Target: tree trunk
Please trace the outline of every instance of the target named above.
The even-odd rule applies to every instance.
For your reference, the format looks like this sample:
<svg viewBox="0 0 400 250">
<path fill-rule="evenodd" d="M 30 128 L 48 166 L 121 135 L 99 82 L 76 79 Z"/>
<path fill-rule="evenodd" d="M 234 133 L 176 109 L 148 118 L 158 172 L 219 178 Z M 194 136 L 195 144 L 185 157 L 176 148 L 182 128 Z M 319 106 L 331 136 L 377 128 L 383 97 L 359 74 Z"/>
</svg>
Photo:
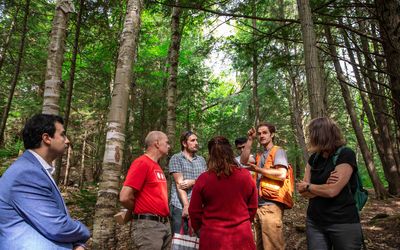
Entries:
<svg viewBox="0 0 400 250">
<path fill-rule="evenodd" d="M 71 146 L 69 146 L 67 152 L 67 159 L 65 173 L 63 184 L 66 186 L 68 185 L 69 174 L 71 158 Z"/>
<path fill-rule="evenodd" d="M 97 197 L 96 209 L 93 228 L 93 249 L 115 249 L 116 245 L 115 236 L 115 224 L 113 215 L 116 211 L 118 197 L 120 186 L 119 184 L 125 139 L 125 132 L 127 117 L 127 112 L 132 76 L 132 69 L 137 46 L 137 38 L 139 34 L 140 24 L 140 17 L 142 6 L 142 1 L 138 0 L 129 0 L 127 4 L 126 16 L 122 33 L 115 79 L 115 83 L 113 87 L 113 91 L 110 110 L 108 116 L 107 126 L 106 147 L 103 160 L 103 165 L 102 174 Z"/>
<path fill-rule="evenodd" d="M 296 75 L 298 75 L 298 67 L 295 68 L 291 67 L 286 67 L 289 79 L 286 81 L 288 82 L 287 97 L 290 109 L 291 121 L 291 126 L 296 138 L 297 143 L 300 147 L 302 154 L 302 162 L 301 166 L 305 166 L 308 161 L 309 157 L 303 127 L 303 118 L 301 114 L 303 113 L 303 108 L 301 104 L 303 98 L 300 92 Z M 286 57 L 291 58 L 291 49 L 287 40 L 284 39 L 283 43 L 284 47 L 283 49 Z M 280 18 L 285 19 L 285 11 L 284 0 L 279 0 L 279 14 Z M 302 170 L 299 164 L 296 168 L 296 177 L 300 177 Z M 296 166 L 300 160 L 296 156 Z M 286 34 L 284 34 L 284 38 L 288 38 Z M 296 54 L 296 48 L 294 48 L 294 54 Z"/>
<path fill-rule="evenodd" d="M 147 106 L 148 106 L 147 99 L 147 90 L 143 88 L 142 93 L 140 113 L 140 130 L 141 128 L 140 135 L 140 145 L 144 146 L 145 142 L 145 137 L 148 132 L 146 129 L 145 121 L 146 119 L 146 112 L 148 111 Z"/>
<path fill-rule="evenodd" d="M 291 73 L 289 73 L 291 87 L 289 92 L 288 90 L 289 96 L 288 94 L 289 105 L 291 108 L 291 115 L 292 127 L 295 132 L 297 141 L 301 149 L 302 155 L 302 159 L 304 166 L 308 162 L 309 156 L 306 143 L 302 120 L 301 111 L 303 109 L 300 105 L 300 92 L 297 85 L 297 81 L 295 76 Z"/>
<path fill-rule="evenodd" d="M 74 42 L 71 61 L 71 65 L 68 83 L 67 86 L 68 89 L 65 107 L 64 122 L 64 128 L 67 132 L 67 130 L 69 123 L 71 105 L 74 83 L 76 67 L 76 63 L 78 51 L 80 32 L 82 21 L 82 17 L 85 6 L 84 7 L 85 0 L 80 0 L 80 8 L 78 13 L 76 26 Z"/>
<path fill-rule="evenodd" d="M 400 25 L 400 4 L 399 0 L 375 0 L 378 22 L 379 20 L 380 33 L 382 40 L 382 44 L 387 63 L 386 63 L 390 81 L 391 91 L 392 96 L 393 100 L 394 112 L 397 123 L 397 128 L 400 127 L 400 55 L 400 33 L 399 29 Z"/>
<path fill-rule="evenodd" d="M 302 170 L 302 166 L 306 165 L 302 162 L 300 155 L 296 154 L 295 161 L 295 179 L 299 180 L 300 179 L 301 179 L 303 175 L 302 172 L 303 172 Z M 296 144 L 295 147 L 296 151 L 298 151 L 298 147 Z M 294 185 L 295 187 L 296 190 L 296 185 Z"/>
<path fill-rule="evenodd" d="M 176 122 L 176 113 L 177 91 L 177 80 L 179 59 L 179 55 L 180 47 L 181 43 L 182 31 L 180 27 L 180 17 L 182 12 L 181 8 L 175 7 L 172 8 L 171 25 L 171 41 L 168 54 L 169 57 L 167 62 L 169 63 L 168 69 L 167 92 L 167 135 L 172 146 L 174 148 L 175 144 Z M 179 5 L 179 0 L 176 0 L 176 4 Z"/>
<path fill-rule="evenodd" d="M 354 73 L 357 85 L 360 90 L 359 92 L 361 100 L 363 105 L 363 109 L 365 113 L 368 120 L 368 124 L 380 159 L 383 166 L 387 163 L 381 136 L 377 128 L 375 119 L 373 113 L 371 109 L 370 102 L 367 95 L 365 91 L 366 91 L 359 69 L 357 65 L 355 57 L 348 38 L 347 33 L 343 31 L 343 37 Z M 361 56 L 358 56 L 358 60 L 360 65 L 362 65 L 362 60 Z M 357 41 L 353 35 L 352 40 Z"/>
<path fill-rule="evenodd" d="M 260 116 L 259 115 L 259 111 L 258 90 L 258 56 L 256 38 L 256 32 L 257 24 L 256 19 L 252 19 L 252 26 L 253 28 L 252 33 L 253 37 L 252 56 L 252 88 L 253 94 L 252 99 L 253 97 L 254 115 L 254 126 L 258 125 Z M 253 0 L 253 11 L 253 16 L 256 16 L 256 2 L 257 1 Z"/>
<path fill-rule="evenodd" d="M 336 49 L 334 45 L 337 41 L 333 41 L 332 35 L 329 27 L 325 26 L 325 33 L 329 46 L 330 53 L 332 61 L 333 61 L 336 73 L 341 89 L 348 113 L 350 117 L 353 128 L 362 154 L 364 159 L 365 164 L 367 168 L 368 173 L 371 179 L 375 190 L 376 198 L 383 199 L 387 197 L 387 192 L 384 187 L 378 176 L 373 160 L 372 156 L 370 152 L 361 127 L 358 121 L 358 119 L 352 100 L 348 87 L 346 84 L 346 79 L 342 71 L 337 55 Z"/>
<path fill-rule="evenodd" d="M 399 145 L 400 139 L 399 141 L 398 136 L 400 136 L 400 127 L 396 121 L 395 118 L 392 124 L 393 124 L 393 126 L 387 125 L 390 126 L 390 131 L 395 131 L 390 133 L 391 143 L 392 141 L 393 154 L 395 159 L 399 174 L 400 174 L 400 156 Z M 375 56 L 375 59 L 378 71 L 385 71 L 384 67 L 385 63 L 384 64 L 385 58 L 381 56 Z M 377 41 L 373 40 L 375 41 L 372 41 L 375 55 L 378 55 L 382 53 L 382 51 Z M 375 37 L 378 37 L 375 25 L 374 23 L 370 23 L 372 35 Z M 385 82 L 384 74 L 382 73 L 378 73 L 378 82 L 381 83 Z M 396 108 L 396 106 L 392 102 L 392 107 Z M 393 114 L 395 114 L 395 111 L 393 111 Z"/>
<path fill-rule="evenodd" d="M 62 68 L 64 53 L 65 42 L 67 25 L 69 13 L 74 12 L 74 6 L 71 0 L 57 0 L 55 11 L 55 16 L 54 16 L 48 53 L 45 81 L 42 113 L 59 115 L 59 107 L 60 89 L 62 81 Z"/>
<path fill-rule="evenodd" d="M 292 128 L 296 136 L 297 143 L 299 144 L 302 154 L 302 159 L 304 166 L 308 162 L 309 156 L 306 143 L 302 120 L 303 120 L 302 114 L 303 112 L 303 108 L 301 104 L 303 98 L 302 97 L 295 74 L 288 68 L 287 72 L 289 77 L 288 83 L 289 87 L 287 92 L 288 94 L 287 96 L 289 104 L 291 117 L 291 122 Z M 290 56 L 290 51 L 289 47 L 285 42 L 285 52 L 288 57 Z"/>
<path fill-rule="evenodd" d="M 27 27 L 27 22 L 29 14 L 30 0 L 26 0 L 25 8 L 25 12 L 23 22 L 23 28 L 21 36 L 21 40 L 18 53 L 18 57 L 16 66 L 14 74 L 10 84 L 10 89 L 6 105 L 3 111 L 2 117 L 0 125 L 0 145 L 3 145 L 4 141 L 4 134 L 8 117 L 9 112 L 11 107 L 12 101 L 14 94 L 15 88 L 18 81 L 18 78 L 20 73 L 20 69 L 24 53 L 26 35 L 28 30 Z"/>
<path fill-rule="evenodd" d="M 389 194 L 396 195 L 400 194 L 400 178 L 399 174 L 397 170 L 396 162 L 394 157 L 388 122 L 386 115 L 388 113 L 386 104 L 383 98 L 374 94 L 375 93 L 380 94 L 381 90 L 378 86 L 378 84 L 373 71 L 373 67 L 369 53 L 369 44 L 365 37 L 361 37 L 361 43 L 363 52 L 365 59 L 365 67 L 367 70 L 363 69 L 364 78 L 367 85 L 375 119 L 379 133 L 381 136 L 381 140 L 383 145 L 383 149 L 385 157 L 385 164 L 383 165 L 384 173 L 389 185 Z M 364 22 L 360 22 L 361 30 L 365 30 Z"/>
<path fill-rule="evenodd" d="M 69 123 L 70 112 L 71 106 L 72 96 L 74 81 L 76 66 L 76 60 L 78 52 L 78 46 L 80 33 L 80 29 L 82 20 L 82 15 L 84 7 L 84 0 L 80 0 L 80 9 L 78 13 L 76 27 L 75 36 L 72 55 L 70 72 L 67 87 L 68 88 L 67 93 L 65 108 L 64 119 L 64 127 L 65 131 L 67 131 Z M 62 157 L 60 157 L 56 164 L 56 169 L 55 173 L 54 178 L 57 184 L 59 182 L 62 165 Z"/>
<path fill-rule="evenodd" d="M 79 187 L 82 188 L 83 186 L 84 181 L 85 177 L 85 157 L 86 145 L 87 135 L 87 131 L 85 131 L 84 135 L 82 148 L 81 155 L 81 165 L 79 177 Z"/>
<path fill-rule="evenodd" d="M 326 89 L 324 84 L 324 80 L 322 74 L 322 68 L 321 68 L 318 56 L 318 50 L 316 46 L 316 38 L 310 5 L 309 4 L 309 0 L 297 0 L 298 11 L 302 29 L 302 34 L 304 49 L 305 64 L 309 103 L 311 118 L 326 116 L 327 112 L 326 110 L 325 95 Z"/>
<path fill-rule="evenodd" d="M 102 163 L 99 159 L 103 156 L 104 156 L 105 148 L 105 136 L 106 122 L 103 122 L 104 118 L 102 117 L 98 124 L 98 126 L 97 130 L 95 134 L 94 145 L 95 143 L 95 149 L 93 155 L 92 161 L 94 162 L 93 169 L 93 174 L 92 178 L 95 183 L 99 182 L 102 170 Z"/>
<path fill-rule="evenodd" d="M 90 165 L 88 165 L 85 169 L 84 173 L 86 182 L 91 183 L 93 183 L 93 179 L 95 160 L 94 153 L 95 151 L 93 150 L 94 148 L 93 144 L 87 136 L 86 142 L 87 140 L 87 154 L 90 158 Z"/>
</svg>

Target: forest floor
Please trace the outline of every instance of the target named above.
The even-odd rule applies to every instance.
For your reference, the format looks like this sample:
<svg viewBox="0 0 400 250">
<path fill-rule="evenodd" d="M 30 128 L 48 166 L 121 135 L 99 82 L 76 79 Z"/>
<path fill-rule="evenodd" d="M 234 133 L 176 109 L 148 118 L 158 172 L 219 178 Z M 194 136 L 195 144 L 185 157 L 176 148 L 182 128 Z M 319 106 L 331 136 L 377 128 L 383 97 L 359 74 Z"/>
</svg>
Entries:
<svg viewBox="0 0 400 250">
<path fill-rule="evenodd" d="M 361 212 L 361 220 L 364 238 L 364 241 L 368 250 L 400 250 L 400 198 L 392 198 L 385 200 L 377 200 L 373 198 L 372 190 L 369 190 L 369 199 L 366 205 Z M 285 211 L 284 221 L 286 241 L 287 245 L 286 249 L 296 249 L 300 250 L 307 249 L 306 244 L 305 221 L 307 206 L 307 199 L 298 196 L 294 208 Z"/>
<path fill-rule="evenodd" d="M 400 198 L 392 198 L 385 200 L 377 200 L 373 198 L 372 190 L 370 190 L 369 200 L 361 213 L 361 219 L 365 243 L 368 250 L 400 250 Z M 305 223 L 305 219 L 307 204 L 307 200 L 298 196 L 294 206 L 291 210 L 285 210 L 284 222 L 285 232 L 285 236 L 287 245 L 286 249 L 295 249 L 302 250 L 306 249 Z M 95 205 L 96 192 L 95 188 L 90 188 L 82 190 L 76 188 L 68 187 L 66 188 L 61 188 L 72 216 L 82 221 L 92 229 Z M 128 250 L 131 244 L 131 240 L 129 236 L 130 224 L 122 226 L 117 225 L 117 249 L 122 250 Z"/>
</svg>

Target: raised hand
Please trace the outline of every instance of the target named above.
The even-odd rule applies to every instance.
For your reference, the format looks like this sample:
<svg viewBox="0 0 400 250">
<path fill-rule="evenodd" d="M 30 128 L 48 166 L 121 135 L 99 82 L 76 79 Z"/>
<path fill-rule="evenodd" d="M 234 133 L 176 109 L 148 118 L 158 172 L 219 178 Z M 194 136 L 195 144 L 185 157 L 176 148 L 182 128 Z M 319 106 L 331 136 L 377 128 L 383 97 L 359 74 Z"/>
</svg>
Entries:
<svg viewBox="0 0 400 250">
<path fill-rule="evenodd" d="M 250 130 L 248 130 L 247 134 L 249 138 L 254 139 L 256 138 L 256 130 L 253 126 Z"/>
</svg>

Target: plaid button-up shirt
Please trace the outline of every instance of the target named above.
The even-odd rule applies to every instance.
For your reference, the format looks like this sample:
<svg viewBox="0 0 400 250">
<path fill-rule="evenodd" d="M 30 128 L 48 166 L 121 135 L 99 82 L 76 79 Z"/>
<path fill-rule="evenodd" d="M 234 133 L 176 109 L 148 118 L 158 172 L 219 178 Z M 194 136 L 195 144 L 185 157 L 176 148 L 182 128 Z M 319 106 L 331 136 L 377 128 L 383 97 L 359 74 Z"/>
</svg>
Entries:
<svg viewBox="0 0 400 250">
<path fill-rule="evenodd" d="M 182 173 L 184 180 L 192 179 L 196 180 L 200 174 L 206 171 L 206 164 L 205 159 L 201 156 L 195 155 L 191 162 L 184 156 L 183 151 L 172 156 L 169 163 L 169 174 L 178 173 Z M 171 192 L 171 199 L 170 204 L 179 209 L 183 209 L 183 206 L 179 198 L 177 191 L 176 183 L 173 181 Z M 190 201 L 192 191 L 192 187 L 185 191 L 187 191 L 188 200 Z"/>
</svg>

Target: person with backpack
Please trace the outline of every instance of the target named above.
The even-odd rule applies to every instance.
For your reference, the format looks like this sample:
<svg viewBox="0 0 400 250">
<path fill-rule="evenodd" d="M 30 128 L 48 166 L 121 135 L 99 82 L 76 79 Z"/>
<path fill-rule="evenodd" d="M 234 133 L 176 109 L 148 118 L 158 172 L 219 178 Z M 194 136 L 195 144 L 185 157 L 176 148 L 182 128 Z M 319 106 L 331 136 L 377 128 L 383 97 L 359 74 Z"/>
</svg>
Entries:
<svg viewBox="0 0 400 250">
<path fill-rule="evenodd" d="M 254 222 L 254 226 L 256 245 L 258 250 L 262 249 L 269 250 L 281 250 L 285 249 L 285 242 L 283 234 L 283 221 L 284 208 L 293 206 L 291 194 L 288 189 L 289 186 L 287 181 L 289 166 L 285 150 L 274 145 L 273 140 L 276 131 L 275 126 L 269 123 L 260 123 L 256 128 L 251 128 L 248 132 L 248 139 L 241 155 L 241 163 L 249 166 L 249 170 L 254 172 L 254 179 L 256 183 L 259 194 L 258 201 L 258 207 Z M 263 148 L 263 152 L 256 154 L 256 164 L 250 163 L 249 160 L 251 149 L 253 142 L 256 137 Z"/>
<path fill-rule="evenodd" d="M 334 121 L 326 117 L 321 117 L 312 120 L 309 124 L 307 129 L 308 135 L 308 144 L 309 150 L 313 153 L 310 157 L 306 168 L 303 181 L 297 182 L 297 190 L 304 197 L 309 198 L 309 203 L 307 211 L 306 229 L 308 249 L 328 250 L 333 249 L 337 250 L 342 249 L 361 249 L 362 243 L 362 232 L 359 215 L 355 200 L 353 196 L 357 188 L 357 168 L 356 157 L 354 151 L 348 147 L 344 147 L 346 143 L 338 126 Z"/>
</svg>

